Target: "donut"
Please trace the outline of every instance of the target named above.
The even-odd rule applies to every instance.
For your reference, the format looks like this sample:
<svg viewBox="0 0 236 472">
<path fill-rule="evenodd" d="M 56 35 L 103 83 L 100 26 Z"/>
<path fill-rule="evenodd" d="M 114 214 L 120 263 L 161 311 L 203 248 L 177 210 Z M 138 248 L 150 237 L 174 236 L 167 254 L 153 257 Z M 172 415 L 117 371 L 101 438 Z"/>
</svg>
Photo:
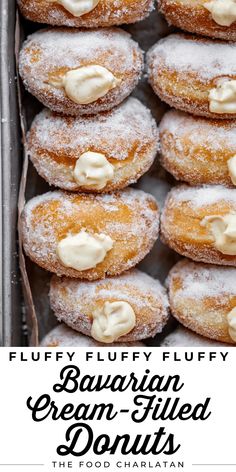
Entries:
<svg viewBox="0 0 236 472">
<path fill-rule="evenodd" d="M 109 195 L 76 194 L 59 191 L 50 192 L 31 199 L 26 205 L 21 218 L 21 229 L 24 248 L 27 255 L 40 266 L 58 275 L 93 280 L 103 278 L 107 275 L 117 275 L 131 268 L 141 261 L 150 250 L 158 237 L 159 225 L 159 211 L 155 199 L 150 195 L 139 190 L 127 189 L 122 192 Z"/>
<path fill-rule="evenodd" d="M 18 0 L 18 4 L 23 15 L 29 20 L 36 22 L 48 24 L 55 26 L 83 27 L 87 28 L 100 27 L 133 23 L 141 20 L 148 16 L 153 7 L 153 0 L 116 0 L 115 2 L 110 0 L 22 0 Z"/>
<path fill-rule="evenodd" d="M 160 343 L 160 347 L 212 347 L 225 347 L 224 344 L 199 335 L 187 329 L 180 325 L 177 327 L 175 331 L 166 336 L 162 342 Z"/>
<path fill-rule="evenodd" d="M 168 171 L 178 180 L 182 180 L 192 185 L 205 184 L 220 184 L 231 187 L 236 186 L 236 125 L 234 120 L 222 120 L 208 119 L 192 116 L 183 112 L 172 110 L 165 114 L 160 124 L 161 162 L 164 168 Z"/>
<path fill-rule="evenodd" d="M 212 118 L 229 119 L 236 118 L 236 44 L 213 40 L 182 34 L 172 34 L 161 40 L 157 44 L 152 47 L 147 56 L 149 81 L 155 93 L 165 102 L 177 109 L 196 115 Z"/>
<path fill-rule="evenodd" d="M 107 345 L 96 341 L 93 338 L 86 336 L 73 330 L 64 324 L 62 323 L 50 331 L 43 339 L 40 345 L 42 347 L 49 347 L 47 348 L 56 347 L 102 347 Z M 145 347 L 144 343 L 138 342 L 134 343 L 124 343 L 116 344 L 117 347 Z M 109 347 L 113 345 L 112 343 Z"/>
<path fill-rule="evenodd" d="M 58 320 L 63 322 L 71 328 L 93 338 L 97 341 L 105 343 L 124 342 L 133 342 L 154 336 L 162 331 L 168 319 L 168 299 L 165 289 L 161 286 L 160 282 L 137 270 L 132 270 L 118 277 L 90 282 L 82 282 L 75 279 L 53 276 L 50 287 L 50 304 Z"/>
<path fill-rule="evenodd" d="M 236 194 L 235 189 L 231 189 L 221 186 L 209 186 L 189 187 L 184 185 L 172 189 L 169 193 L 166 200 L 162 215 L 161 235 L 164 242 L 178 253 L 196 261 L 222 265 L 236 266 Z"/>
<path fill-rule="evenodd" d="M 181 324 L 202 336 L 222 342 L 232 344 L 236 344 L 236 269 L 231 267 L 221 267 L 213 265 L 203 264 L 191 262 L 186 259 L 177 263 L 171 271 L 168 278 L 168 283 L 170 305 L 172 314 Z"/>
<path fill-rule="evenodd" d="M 21 50 L 19 60 L 19 71 L 26 89 L 47 107 L 56 112 L 71 115 L 78 115 L 95 114 L 103 111 L 107 111 L 118 105 L 130 94 L 137 84 L 141 74 L 143 65 L 143 55 L 138 45 L 127 32 L 117 28 L 88 30 L 81 30 L 61 28 L 40 30 L 28 37 Z"/>
<path fill-rule="evenodd" d="M 220 39 L 232 41 L 236 41 L 236 9 L 234 0 L 196 0 L 192 1 L 184 0 L 157 0 L 160 12 L 164 14 L 169 24 L 176 26 L 184 30 L 189 32 Z"/>
<path fill-rule="evenodd" d="M 78 191 L 99 193 L 112 191 L 123 188 L 137 181 L 149 168 L 153 162 L 159 146 L 158 130 L 149 110 L 139 101 L 134 98 L 129 98 L 123 104 L 111 111 L 103 114 L 77 118 L 59 115 L 45 109 L 35 118 L 28 136 L 27 148 L 30 157 L 39 174 L 50 184 L 69 191 Z"/>
</svg>

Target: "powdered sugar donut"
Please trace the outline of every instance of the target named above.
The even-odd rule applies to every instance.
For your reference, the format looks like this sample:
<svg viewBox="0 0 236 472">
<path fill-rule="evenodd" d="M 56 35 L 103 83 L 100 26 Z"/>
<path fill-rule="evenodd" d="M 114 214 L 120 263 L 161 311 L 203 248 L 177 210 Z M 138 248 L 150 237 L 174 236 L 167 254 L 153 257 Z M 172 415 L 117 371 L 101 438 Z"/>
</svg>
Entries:
<svg viewBox="0 0 236 472">
<path fill-rule="evenodd" d="M 18 0 L 19 7 L 23 15 L 28 19 L 32 21 L 58 26 L 81 27 L 91 28 L 92 27 L 103 27 L 128 23 L 133 23 L 141 20 L 145 18 L 153 8 L 153 0 L 116 0 L 115 2 L 110 0 L 32 0 Z"/>
<path fill-rule="evenodd" d="M 180 186 L 171 190 L 167 198 L 162 216 L 162 239 L 173 249 L 182 255 L 186 256 L 196 261 L 200 261 L 215 264 L 236 266 L 236 193 L 234 189 L 230 189 L 222 186 L 208 186 L 196 187 Z"/>
<path fill-rule="evenodd" d="M 28 37 L 24 44 L 20 54 L 19 63 L 20 74 L 27 90 L 46 106 L 54 111 L 71 115 L 95 114 L 100 112 L 109 110 L 123 101 L 132 91 L 139 80 L 143 65 L 143 55 L 138 45 L 129 34 L 120 29 L 77 30 L 73 29 L 54 28 L 41 30 Z"/>
<path fill-rule="evenodd" d="M 30 157 L 38 172 L 48 183 L 66 190 L 92 192 L 108 192 L 125 187 L 134 182 L 149 169 L 155 158 L 159 144 L 158 130 L 149 110 L 137 99 L 130 98 L 121 105 L 110 112 L 94 116 L 73 118 L 58 115 L 45 109 L 35 118 L 28 137 L 28 150 Z"/>
<path fill-rule="evenodd" d="M 170 305 L 172 313 L 184 326 L 194 331 L 203 336 L 223 342 L 231 344 L 236 343 L 236 269 L 232 268 L 220 267 L 212 265 L 198 264 L 185 260 L 178 263 L 171 271 L 168 280 Z"/>
<path fill-rule="evenodd" d="M 148 56 L 149 82 L 159 97 L 170 105 L 180 110 L 207 117 L 219 118 L 223 119 L 236 117 L 236 44 L 195 37 L 190 35 L 178 34 L 172 34 L 161 40 L 149 51 Z"/>
<path fill-rule="evenodd" d="M 53 277 L 51 281 L 50 294 L 50 301 L 56 317 L 75 330 L 92 337 L 97 341 L 106 343 L 117 342 L 135 342 L 153 336 L 161 332 L 168 319 L 168 300 L 165 290 L 158 281 L 139 271 L 133 270 L 120 276 L 93 282 L 81 282 L 74 279 Z"/>
<path fill-rule="evenodd" d="M 51 192 L 34 198 L 27 203 L 22 215 L 22 235 L 25 252 L 32 260 L 42 267 L 59 275 L 93 280 L 103 278 L 107 275 L 115 275 L 131 268 L 141 261 L 150 250 L 158 236 L 159 224 L 159 213 L 157 203 L 151 195 L 135 189 L 127 189 L 120 193 L 99 196 L 82 194 L 71 194 L 60 191 Z"/>
<path fill-rule="evenodd" d="M 106 346 L 106 344 L 95 341 L 94 339 L 88 336 L 84 336 L 84 335 L 73 330 L 64 324 L 62 323 L 50 331 L 43 339 L 40 345 L 42 347 L 99 347 Z M 119 347 L 146 347 L 142 342 L 137 342 L 135 343 L 124 343 L 114 344 L 114 346 Z M 113 346 L 113 344 L 110 344 L 109 347 Z"/>
<path fill-rule="evenodd" d="M 228 40 L 236 41 L 236 11 L 234 3 L 234 0 L 196 0 L 192 1 L 184 0 L 157 0 L 160 11 L 164 14 L 169 24 L 174 25 L 184 30 L 210 37 Z"/>
<path fill-rule="evenodd" d="M 165 114 L 160 124 L 161 158 L 161 162 L 164 168 L 170 172 L 177 180 L 181 180 L 187 182 L 192 185 L 203 184 L 222 184 L 231 187 L 236 186 L 236 125 L 234 120 L 213 120 L 195 117 L 185 113 L 172 110 Z"/>
</svg>

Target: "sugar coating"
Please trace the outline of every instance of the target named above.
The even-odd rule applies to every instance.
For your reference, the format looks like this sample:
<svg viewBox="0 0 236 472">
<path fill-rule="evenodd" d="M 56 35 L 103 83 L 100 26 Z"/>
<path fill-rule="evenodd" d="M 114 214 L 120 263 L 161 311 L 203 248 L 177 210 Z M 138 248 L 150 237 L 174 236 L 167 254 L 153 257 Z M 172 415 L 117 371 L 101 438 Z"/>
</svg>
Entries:
<svg viewBox="0 0 236 472">
<path fill-rule="evenodd" d="M 236 125 L 234 120 L 222 120 L 224 121 L 211 120 L 193 116 L 183 112 L 175 110 L 169 110 L 164 116 L 159 126 L 160 133 L 165 132 L 169 132 L 174 138 L 176 148 L 180 153 L 185 151 L 182 143 L 182 138 L 188 137 L 188 146 L 193 149 L 198 145 L 207 150 L 211 150 L 220 151 L 225 149 L 236 153 Z M 178 155 L 174 157 L 178 160 Z"/>
<path fill-rule="evenodd" d="M 211 340 L 197 334 L 187 329 L 180 325 L 175 331 L 171 333 L 161 342 L 160 347 L 191 347 L 225 347 L 226 344 Z"/>
<path fill-rule="evenodd" d="M 60 324 L 48 333 L 43 339 L 41 343 L 41 347 L 104 347 L 108 345 L 98 342 L 94 340 L 90 337 L 77 332 L 68 327 L 64 324 Z M 110 344 L 109 347 L 136 347 L 134 346 L 144 347 L 144 344 L 140 342 L 134 343 L 122 343 Z"/>
<path fill-rule="evenodd" d="M 167 280 L 167 286 L 173 277 L 180 277 L 181 281 L 181 285 L 178 288 L 175 294 L 176 299 L 190 298 L 202 300 L 208 297 L 236 296 L 236 269 L 232 267 L 222 267 L 214 265 L 198 263 L 195 263 L 188 260 L 184 260 L 177 263 L 171 271 L 168 279 Z"/>
<path fill-rule="evenodd" d="M 155 121 L 152 117 L 150 110 L 146 107 L 138 100 L 134 98 L 129 98 L 121 105 L 110 112 L 93 116 L 72 118 L 58 115 L 46 109 L 36 116 L 33 125 L 35 132 L 36 149 L 31 148 L 32 153 L 39 147 L 46 149 L 50 152 L 62 152 L 73 156 L 76 152 L 77 147 L 88 149 L 92 147 L 99 148 L 100 152 L 104 151 L 106 155 L 117 160 L 123 160 L 127 158 L 135 142 L 139 141 L 140 147 L 150 142 L 150 137 L 156 139 L 158 135 Z M 63 141 L 57 138 L 63 136 Z"/>
<path fill-rule="evenodd" d="M 133 270 L 109 279 L 87 282 L 81 282 L 73 279 L 63 278 L 60 281 L 60 288 L 65 289 L 68 295 L 70 294 L 74 297 L 76 297 L 76 303 L 79 310 L 83 311 L 84 302 L 87 298 L 96 299 L 96 295 L 99 290 L 99 297 L 105 300 L 109 298 L 120 299 L 121 295 L 123 301 L 134 303 L 141 309 L 149 306 L 149 302 L 148 298 L 150 295 L 155 298 L 159 298 L 162 305 L 167 309 L 169 305 L 165 289 L 164 289 L 159 281 L 151 277 L 145 273 L 138 270 Z M 126 288 L 127 292 L 122 292 L 121 288 L 122 286 Z M 140 295 L 140 299 L 136 297 L 137 290 Z M 133 287 L 136 290 L 132 293 L 130 289 Z M 109 284 L 109 288 L 107 289 L 107 284 Z"/>
<path fill-rule="evenodd" d="M 184 185 L 182 185 L 175 188 L 173 188 L 169 194 L 168 199 L 174 198 L 175 204 L 180 205 L 184 202 L 188 203 L 188 205 L 194 208 L 198 208 L 214 204 L 222 201 L 231 203 L 236 205 L 236 193 L 235 189 L 226 188 L 226 187 L 218 185 L 214 185 L 210 186 L 206 185 L 193 187 L 189 187 Z"/>
<path fill-rule="evenodd" d="M 225 76 L 232 76 L 236 75 L 236 44 L 232 42 L 231 43 L 207 39 L 199 38 L 182 34 L 172 34 L 161 40 L 151 49 L 148 55 L 148 62 L 153 64 L 153 68 L 158 70 L 162 65 L 162 61 L 164 61 L 164 65 L 171 70 L 183 72 L 196 72 L 200 79 L 206 82 L 214 78 Z"/>
<path fill-rule="evenodd" d="M 48 23 L 52 25 L 58 25 L 85 27 L 107 26 L 114 25 L 118 25 L 126 23 L 132 23 L 144 19 L 154 8 L 154 0 L 138 0 L 134 1 L 126 0 L 100 0 L 98 7 L 91 12 L 79 18 L 76 18 L 71 15 L 64 9 L 55 3 L 47 3 L 44 7 L 44 12 L 40 11 L 40 19 L 38 19 L 40 3 L 43 0 L 18 0 L 18 3 L 24 15 L 31 20 Z"/>
<path fill-rule="evenodd" d="M 92 320 L 92 311 L 97 307 L 110 300 L 115 301 L 124 301 L 130 304 L 135 311 L 136 319 L 136 324 L 133 331 L 121 337 L 121 341 L 133 341 L 147 338 L 161 332 L 168 319 L 168 312 L 169 304 L 166 292 L 158 280 L 153 279 L 148 275 L 137 270 L 134 270 L 120 275 L 116 277 L 109 278 L 92 282 L 82 282 L 64 277 L 60 278 L 54 276 L 51 281 L 50 294 L 50 298 L 51 306 L 58 320 L 65 322 L 68 326 L 90 336 Z"/>
<path fill-rule="evenodd" d="M 111 28 L 88 30 L 82 30 L 59 28 L 41 30 L 29 36 L 23 45 L 19 59 L 19 71 L 26 88 L 33 94 L 46 106 L 55 111 L 73 115 L 80 114 L 96 114 L 97 112 L 109 110 L 123 101 L 131 92 L 139 80 L 143 65 L 143 55 L 137 43 L 132 39 L 130 34 L 118 28 Z M 111 90 L 102 98 L 88 105 L 78 105 L 67 97 L 63 88 L 57 87 L 50 82 L 53 73 L 58 79 L 58 74 L 63 76 L 66 71 L 91 64 L 97 64 L 106 68 L 122 81 L 120 85 Z"/>
</svg>

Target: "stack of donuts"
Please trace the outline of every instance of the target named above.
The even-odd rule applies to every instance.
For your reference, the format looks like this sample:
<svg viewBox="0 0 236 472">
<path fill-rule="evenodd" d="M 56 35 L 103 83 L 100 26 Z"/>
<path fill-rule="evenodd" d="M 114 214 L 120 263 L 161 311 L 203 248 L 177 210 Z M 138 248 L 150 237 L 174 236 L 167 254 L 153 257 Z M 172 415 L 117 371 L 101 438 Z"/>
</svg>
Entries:
<svg viewBox="0 0 236 472">
<path fill-rule="evenodd" d="M 42 342 L 42 346 L 66 346 L 139 345 L 141 341 L 160 333 L 168 320 L 169 306 L 166 290 L 159 281 L 136 269 L 136 265 L 148 254 L 158 237 L 160 213 L 158 205 L 152 196 L 142 191 L 126 187 L 135 182 L 149 169 L 155 158 L 159 144 L 159 136 L 157 126 L 148 109 L 138 100 L 129 96 L 139 81 L 143 68 L 143 53 L 138 45 L 126 31 L 112 26 L 142 20 L 153 9 L 153 0 L 27 0 L 18 0 L 21 12 L 27 19 L 52 25 L 29 36 L 23 45 L 19 60 L 19 71 L 26 89 L 46 107 L 35 117 L 27 138 L 27 152 L 37 171 L 55 190 L 36 197 L 27 202 L 21 217 L 21 226 L 24 249 L 29 258 L 41 267 L 53 273 L 50 289 L 50 303 L 57 319 L 63 323 L 50 332 Z"/>
<path fill-rule="evenodd" d="M 21 217 L 22 238 L 25 252 L 33 262 L 53 273 L 50 288 L 50 304 L 60 324 L 42 340 L 42 346 L 68 346 L 141 345 L 142 341 L 161 332 L 168 321 L 169 309 L 180 324 L 178 329 L 163 341 L 163 346 L 201 346 L 236 343 L 236 66 L 236 0 L 159 0 L 157 4 L 169 23 L 185 31 L 167 36 L 152 47 L 147 56 L 147 75 L 154 92 L 172 108 L 163 117 L 159 130 L 149 110 L 139 100 L 130 97 L 142 74 L 144 63 L 143 52 L 129 34 L 116 26 L 138 21 L 148 16 L 154 5 L 153 0 L 18 0 L 21 12 L 29 20 L 50 25 L 28 37 L 21 50 L 19 62 L 20 75 L 27 90 L 46 107 L 35 117 L 27 138 L 27 152 L 37 171 L 55 190 L 28 201 Z M 162 166 L 183 184 L 174 187 L 167 197 L 161 217 L 161 236 L 164 243 L 184 257 L 171 271 L 165 288 L 155 279 L 137 269 L 136 265 L 150 252 L 159 234 L 160 209 L 153 196 L 131 187 L 151 166 L 160 147 Z"/>
<path fill-rule="evenodd" d="M 147 57 L 149 81 L 155 93 L 172 108 L 163 118 L 160 125 L 161 159 L 163 167 L 184 184 L 173 188 L 167 197 L 162 215 L 161 228 L 162 240 L 179 254 L 188 258 L 180 261 L 171 271 L 167 281 L 171 312 L 183 326 L 206 338 L 230 344 L 236 344 L 236 157 L 236 0 L 159 0 L 159 8 L 169 23 L 185 31 L 169 35 L 152 47 Z M 181 329 L 176 335 L 176 339 L 181 337 Z M 185 330 L 182 335 L 186 336 Z"/>
</svg>

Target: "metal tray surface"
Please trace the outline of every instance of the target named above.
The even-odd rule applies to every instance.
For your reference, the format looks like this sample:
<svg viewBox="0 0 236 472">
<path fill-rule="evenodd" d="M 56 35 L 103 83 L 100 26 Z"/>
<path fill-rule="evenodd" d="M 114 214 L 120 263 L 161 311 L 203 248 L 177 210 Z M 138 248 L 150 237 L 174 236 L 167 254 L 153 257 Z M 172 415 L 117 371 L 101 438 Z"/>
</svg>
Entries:
<svg viewBox="0 0 236 472">
<path fill-rule="evenodd" d="M 16 72 L 15 61 L 15 0 L 1 0 L 0 5 L 0 106 L 1 127 L 0 140 L 0 157 L 1 161 L 0 172 L 1 185 L 0 200 L 0 223 L 1 227 L 0 234 L 0 247 L 1 253 L 0 257 L 1 275 L 0 342 L 0 346 L 18 346 L 23 344 L 22 331 L 22 301 L 20 285 L 20 276 L 18 267 L 17 244 L 17 206 L 20 176 L 21 172 L 21 144 L 18 107 L 17 102 Z"/>
</svg>

